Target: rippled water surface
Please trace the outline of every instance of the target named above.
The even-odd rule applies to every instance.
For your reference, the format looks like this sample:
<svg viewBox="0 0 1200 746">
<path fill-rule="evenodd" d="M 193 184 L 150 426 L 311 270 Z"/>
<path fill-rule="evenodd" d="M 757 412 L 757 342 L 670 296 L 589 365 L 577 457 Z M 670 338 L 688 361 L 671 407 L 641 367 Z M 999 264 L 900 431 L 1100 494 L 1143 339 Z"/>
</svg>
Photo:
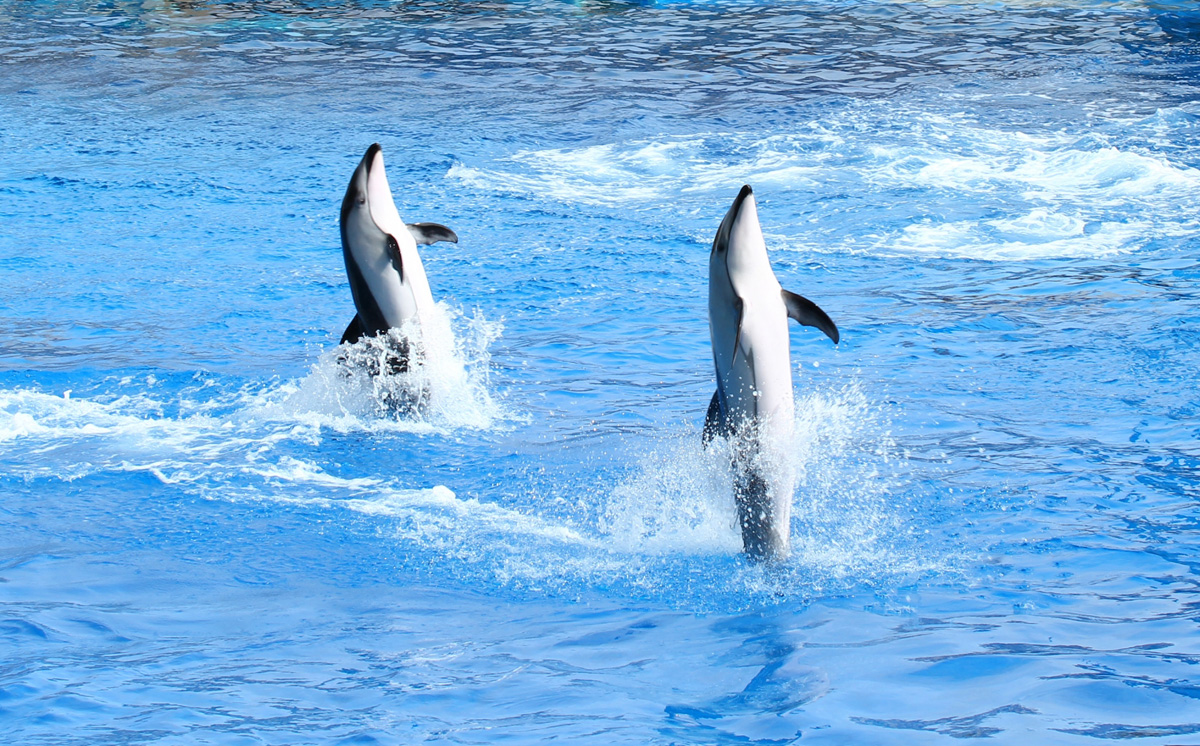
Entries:
<svg viewBox="0 0 1200 746">
<path fill-rule="evenodd" d="M 1200 11 L 1176 1 L 810 2 L 272 2 L 0 0 L 0 740 L 10 744 L 727 743 L 923 744 L 970 738 L 1017 744 L 1200 744 L 1200 396 L 1200 90 Z M 792 325 L 796 412 L 793 557 L 781 567 L 757 568 L 741 558 L 724 455 L 700 449 L 700 426 L 713 386 L 706 313 L 707 254 L 715 228 L 743 182 L 753 184 L 774 268 L 784 286 L 818 301 L 843 331 L 836 349 L 816 331 Z M 381 142 L 401 215 L 454 227 L 461 243 L 423 247 L 444 355 L 428 372 L 432 406 L 417 417 L 387 407 L 390 381 L 343 374 L 335 347 L 354 310 L 341 258 L 337 209 L 350 174 L 369 143 Z"/>
</svg>

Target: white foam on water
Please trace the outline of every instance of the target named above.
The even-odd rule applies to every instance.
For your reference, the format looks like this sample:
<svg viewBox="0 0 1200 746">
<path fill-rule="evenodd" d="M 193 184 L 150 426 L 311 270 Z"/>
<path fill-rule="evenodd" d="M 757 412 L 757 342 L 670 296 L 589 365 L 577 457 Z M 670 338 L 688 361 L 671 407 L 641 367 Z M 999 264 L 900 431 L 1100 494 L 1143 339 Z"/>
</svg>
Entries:
<svg viewBox="0 0 1200 746">
<path fill-rule="evenodd" d="M 500 332 L 500 325 L 477 316 L 462 318 L 440 304 L 424 332 L 425 362 L 408 375 L 371 377 L 364 369 L 339 362 L 339 349 L 324 351 L 304 380 L 245 387 L 240 391 L 222 392 L 204 384 L 162 400 L 152 394 L 158 383 L 151 377 L 144 379 L 146 390 L 132 395 L 81 398 L 27 389 L 0 390 L 0 443 L 5 450 L 2 468 L 11 475 L 27 478 L 75 479 L 104 471 L 147 471 L 166 483 L 219 486 L 236 475 L 356 489 L 362 486 L 333 480 L 312 463 L 302 468 L 279 449 L 286 444 L 320 445 L 325 428 L 339 432 L 436 431 L 446 433 L 461 428 L 488 429 L 504 414 L 488 390 L 488 346 Z M 425 391 L 428 405 L 417 412 L 399 412 L 388 407 L 389 396 L 402 389 Z M 362 356 L 387 353 L 383 342 L 359 347 Z M 128 378 L 118 383 L 120 389 L 141 383 Z M 454 321 L 460 321 L 461 335 L 452 334 Z"/>
<path fill-rule="evenodd" d="M 0 390 L 0 442 L 4 447 L 4 470 L 14 477 L 72 480 L 99 473 L 149 473 L 163 483 L 211 498 L 229 500 L 263 500 L 311 508 L 342 509 L 370 516 L 397 519 L 406 527 L 404 539 L 461 555 L 466 547 L 478 547 L 491 534 L 572 542 L 584 541 L 569 529 L 514 510 L 473 500 L 459 500 L 447 486 L 408 489 L 383 476 L 345 477 L 329 473 L 315 461 L 278 450 L 290 442 L 320 444 L 320 427 L 261 419 L 261 394 L 249 397 L 258 411 L 253 417 L 238 409 L 226 417 L 197 414 L 175 417 L 163 416 L 164 404 L 147 395 L 115 397 L 106 401 L 56 396 L 35 390 Z M 225 397 L 224 407 L 245 394 Z"/>
<path fill-rule="evenodd" d="M 904 459 L 897 455 L 883 412 L 871 403 L 859 386 L 852 384 L 839 389 L 812 391 L 796 399 L 794 434 L 785 450 L 798 479 L 793 499 L 792 554 L 782 567 L 765 574 L 758 568 L 747 566 L 747 576 L 733 582 L 770 583 L 801 573 L 810 585 L 816 576 L 830 583 L 840 578 L 857 578 L 931 572 L 942 568 L 942 559 L 926 556 L 920 547 L 911 547 L 909 498 L 903 497 Z M 607 500 L 598 530 L 611 549 L 633 555 L 735 555 L 741 551 L 741 538 L 737 527 L 728 446 L 719 438 L 707 449 L 701 447 L 699 433 L 691 432 L 667 438 L 644 458 L 632 474 L 614 488 Z"/>
<path fill-rule="evenodd" d="M 668 554 L 733 554 L 741 549 L 741 540 L 736 528 L 736 513 L 732 497 L 733 483 L 728 467 L 728 450 L 723 441 L 715 441 L 708 450 L 702 447 L 698 433 L 688 432 L 661 441 L 648 453 L 641 456 L 635 472 L 616 486 L 606 501 L 598 528 L 614 550 L 627 553 Z"/>
<path fill-rule="evenodd" d="M 1097 257 L 1133 251 L 1146 237 L 1154 234 L 1157 228 L 1147 221 L 1133 220 L 1118 222 L 1107 221 L 1090 223 L 1076 216 L 1056 213 L 1047 208 L 1036 208 L 1025 214 L 1004 219 L 943 222 L 924 221 L 907 226 L 900 232 L 880 240 L 874 247 L 881 251 L 898 250 L 927 255 L 961 257 L 994 261 L 1048 258 Z"/>
<path fill-rule="evenodd" d="M 374 491 L 372 496 L 341 501 L 342 506 L 367 515 L 402 519 L 403 528 L 396 529 L 396 538 L 414 541 L 446 551 L 451 555 L 476 559 L 494 543 L 507 543 L 526 552 L 535 547 L 527 542 L 534 540 L 574 548 L 595 548 L 598 543 L 570 527 L 528 512 L 472 498 L 460 498 L 446 486 L 436 486 L 426 490 L 399 490 L 386 488 Z"/>
<path fill-rule="evenodd" d="M 455 163 L 446 175 L 472 187 L 512 194 L 533 195 L 566 203 L 603 206 L 627 206 L 652 209 L 662 204 L 671 193 L 717 192 L 748 182 L 758 185 L 813 183 L 820 170 L 810 162 L 800 162 L 793 153 L 771 147 L 774 138 L 749 143 L 750 158 L 736 163 L 715 161 L 707 154 L 714 141 L 720 143 L 730 139 L 729 135 L 713 134 L 694 137 L 667 136 L 660 140 L 601 145 L 574 149 L 553 149 L 519 152 L 508 158 L 509 168 L 502 162 L 489 169 Z"/>
<path fill-rule="evenodd" d="M 486 165 L 455 164 L 447 175 L 471 187 L 560 203 L 647 210 L 678 209 L 681 204 L 718 216 L 741 184 L 750 183 L 765 199 L 801 192 L 800 208 L 812 213 L 797 226 L 795 214 L 780 213 L 795 196 L 773 200 L 766 230 L 788 225 L 788 233 L 772 243 L 774 249 L 826 252 L 913 254 L 1001 261 L 1102 256 L 1139 251 L 1153 239 L 1187 236 L 1200 229 L 1200 171 L 1152 147 L 1174 122 L 1169 111 L 1143 122 L 1097 123 L 1074 132 L 1021 132 L 1007 124 L 990 126 L 966 114 L 867 102 L 829 111 L 822 120 L 803 123 L 792 132 L 765 136 L 744 132 L 714 132 L 572 148 L 525 150 Z M 847 236 L 830 242 L 829 228 L 846 230 Z M 902 206 L 914 216 L 910 223 L 897 222 Z M 963 105 L 951 98 L 940 103 L 943 108 Z"/>
<path fill-rule="evenodd" d="M 10 471 L 22 477 L 51 477 L 71 480 L 103 470 L 127 470 L 130 463 L 145 465 L 149 469 L 163 464 L 185 461 L 216 462 L 227 449 L 250 446 L 254 440 L 230 431 L 226 421 L 202 414 L 171 417 L 163 417 L 164 404 L 145 394 L 115 397 L 109 400 L 93 400 L 54 395 L 33 390 L 0 390 L 0 443 L 4 444 Z"/>
<path fill-rule="evenodd" d="M 907 198 L 916 214 L 930 215 L 897 229 L 887 229 L 867 246 L 872 253 L 909 253 L 994 261 L 1106 256 L 1137 251 L 1152 239 L 1188 236 L 1200 225 L 1200 171 L 1146 150 L 1141 137 L 1126 135 L 1119 145 L 1108 135 L 1059 133 L 1033 135 L 1016 131 L 983 127 L 962 117 L 925 115 L 921 141 L 872 145 L 871 164 L 861 172 L 866 184 L 886 195 L 915 187 L 921 190 Z M 953 216 L 963 208 L 990 216 L 963 220 Z"/>
<path fill-rule="evenodd" d="M 352 345 L 342 345 L 322 353 L 305 378 L 287 385 L 247 409 L 247 414 L 273 420 L 293 421 L 343 432 L 359 430 L 380 431 L 446 432 L 461 428 L 490 429 L 506 415 L 490 392 L 490 344 L 499 336 L 502 326 L 477 314 L 466 318 L 441 301 L 418 325 L 410 324 L 374 338 L 365 338 Z M 403 372 L 388 371 L 389 360 L 401 346 L 421 351 L 413 356 L 415 363 Z"/>
<path fill-rule="evenodd" d="M 883 168 L 876 175 L 903 178 L 906 183 L 944 189 L 990 192 L 1006 186 L 1025 197 L 1055 200 L 1071 197 L 1092 199 L 1103 205 L 1117 204 L 1129 197 L 1182 194 L 1200 183 L 1200 172 L 1190 167 L 1175 165 L 1163 157 L 1148 155 L 1070 138 L 1020 136 L 1006 133 L 974 132 L 958 153 L 933 150 L 916 156 L 899 147 L 890 153 L 880 148 L 879 155 L 890 160 L 894 166 L 905 165 L 905 169 Z M 914 162 L 924 165 L 910 172 Z"/>
<path fill-rule="evenodd" d="M 856 386 L 815 390 L 796 399 L 794 436 L 787 449 L 797 476 L 792 531 L 793 555 L 785 564 L 769 570 L 738 559 L 742 543 L 736 527 L 728 449 L 722 440 L 703 450 L 697 430 L 665 433 L 627 476 L 579 495 L 581 500 L 600 503 L 597 511 L 566 512 L 550 498 L 520 499 L 521 485 L 515 485 L 496 501 L 459 496 L 446 485 L 412 487 L 384 473 L 348 476 L 328 472 L 310 446 L 320 446 L 327 425 L 261 417 L 263 393 L 237 392 L 217 396 L 220 404 L 199 402 L 170 406 L 146 394 L 93 401 L 26 390 L 0 391 L 0 441 L 4 446 L 3 469 L 13 476 L 70 480 L 102 472 L 148 474 L 187 493 L 218 500 L 275 502 L 303 509 L 346 511 L 379 522 L 380 536 L 426 555 L 447 573 L 518 587 L 575 593 L 584 588 L 622 587 L 629 592 L 676 599 L 683 590 L 699 583 L 731 598 L 785 597 L 941 570 L 938 562 L 905 532 L 912 515 L 905 493 L 904 463 L 891 443 L 885 414 Z M 233 404 L 249 400 L 252 412 Z M 165 410 L 193 412 L 164 416 Z"/>
<path fill-rule="evenodd" d="M 255 475 L 268 482 L 273 482 L 291 487 L 306 486 L 328 489 L 339 494 L 354 494 L 374 492 L 389 486 L 383 479 L 368 477 L 348 478 L 331 475 L 314 462 L 289 456 L 282 456 L 276 460 L 261 463 L 253 460 L 242 469 L 242 473 Z M 307 497 L 302 502 L 314 502 L 315 498 Z M 290 494 L 282 493 L 281 499 L 287 500 Z"/>
</svg>

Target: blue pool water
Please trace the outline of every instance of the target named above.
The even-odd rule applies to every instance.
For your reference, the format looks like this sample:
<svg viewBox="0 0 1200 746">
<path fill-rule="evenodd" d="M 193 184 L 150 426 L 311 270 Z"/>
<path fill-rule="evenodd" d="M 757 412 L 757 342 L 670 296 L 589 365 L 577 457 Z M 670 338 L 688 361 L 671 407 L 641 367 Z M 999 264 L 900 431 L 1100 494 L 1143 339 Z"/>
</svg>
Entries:
<svg viewBox="0 0 1200 746">
<path fill-rule="evenodd" d="M 1172 0 L 561 2 L 0 0 L 0 742 L 18 744 L 798 743 L 929 744 L 974 737 L 1015 744 L 1200 744 L 1200 258 L 1200 10 Z M 700 424 L 713 387 L 706 314 L 707 251 L 717 224 L 743 182 L 754 185 L 773 264 L 783 286 L 818 301 L 842 329 L 840 346 L 793 324 L 796 405 L 794 555 L 783 567 L 757 568 L 741 558 L 724 461 L 699 449 Z M 406 220 L 447 223 L 462 240 L 422 249 L 447 343 L 427 414 L 400 418 L 383 404 L 386 383 L 339 375 L 334 347 L 353 310 L 340 253 L 337 208 L 354 165 L 373 141 L 382 143 L 398 208 Z"/>
</svg>

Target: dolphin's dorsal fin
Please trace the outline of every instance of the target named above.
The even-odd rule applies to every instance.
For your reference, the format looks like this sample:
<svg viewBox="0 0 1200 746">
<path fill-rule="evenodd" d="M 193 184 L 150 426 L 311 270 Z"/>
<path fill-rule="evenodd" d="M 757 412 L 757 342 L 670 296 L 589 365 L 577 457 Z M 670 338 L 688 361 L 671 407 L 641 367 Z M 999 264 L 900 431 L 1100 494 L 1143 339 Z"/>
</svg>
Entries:
<svg viewBox="0 0 1200 746">
<path fill-rule="evenodd" d="M 799 295 L 786 290 L 782 290 L 782 297 L 787 310 L 787 315 L 801 324 L 817 328 L 827 335 L 836 345 L 839 341 L 840 335 L 835 324 L 823 310 L 811 301 Z"/>
<path fill-rule="evenodd" d="M 340 344 L 352 344 L 358 341 L 363 335 L 363 328 L 359 317 L 356 313 L 344 332 L 341 339 Z"/>
<path fill-rule="evenodd" d="M 714 393 L 707 411 L 702 434 L 702 445 L 706 447 L 716 436 L 728 437 L 728 424 L 721 410 L 719 390 Z"/>
<path fill-rule="evenodd" d="M 454 231 L 443 225 L 432 223 L 416 223 L 405 225 L 418 245 L 429 245 L 439 241 L 458 242 L 458 237 Z"/>
</svg>

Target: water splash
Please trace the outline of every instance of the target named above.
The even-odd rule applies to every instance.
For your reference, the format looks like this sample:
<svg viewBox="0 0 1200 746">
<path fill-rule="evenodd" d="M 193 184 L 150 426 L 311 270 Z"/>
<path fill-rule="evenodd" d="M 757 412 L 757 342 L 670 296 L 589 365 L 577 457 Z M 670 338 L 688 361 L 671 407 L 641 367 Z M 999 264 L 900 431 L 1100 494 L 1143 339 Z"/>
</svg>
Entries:
<svg viewBox="0 0 1200 746">
<path fill-rule="evenodd" d="M 870 400 L 860 385 L 853 383 L 838 388 L 811 391 L 796 400 L 794 432 L 786 450 L 797 477 L 791 530 L 792 554 L 782 565 L 769 568 L 745 565 L 734 582 L 766 593 L 791 595 L 801 588 L 843 586 L 941 570 L 944 562 L 927 554 L 928 548 L 912 541 L 911 480 L 908 463 L 891 438 L 888 413 Z M 597 529 L 613 550 L 646 557 L 735 555 L 741 551 L 741 537 L 737 531 L 728 445 L 720 438 L 704 450 L 697 432 L 686 432 L 663 439 L 609 495 Z"/>
<path fill-rule="evenodd" d="M 227 497 L 270 492 L 265 483 L 285 483 L 337 489 L 342 496 L 393 485 L 379 480 L 346 479 L 328 474 L 308 449 L 320 446 L 326 429 L 341 433 L 448 432 L 462 428 L 487 430 L 504 417 L 503 408 L 490 394 L 488 345 L 500 334 L 501 326 L 478 315 L 463 317 L 440 303 L 424 334 L 426 360 L 411 373 L 371 377 L 359 363 L 371 358 L 377 363 L 388 348 L 381 339 L 358 346 L 348 364 L 344 347 L 323 351 L 306 378 L 296 381 L 253 383 L 232 390 L 207 379 L 162 398 L 154 393 L 163 386 L 153 375 L 108 380 L 108 388 L 132 393 L 103 393 L 82 397 L 21 388 L 0 390 L 0 472 L 25 479 L 46 478 L 71 480 L 102 472 L 149 472 L 166 484 L 182 485 Z M 427 405 L 420 412 L 400 412 L 393 405 L 401 391 L 427 391 Z"/>
<path fill-rule="evenodd" d="M 943 571 L 948 561 L 912 530 L 917 522 L 912 469 L 891 440 L 888 413 L 858 385 L 813 389 L 796 399 L 794 435 L 788 449 L 797 478 L 790 559 L 775 567 L 756 566 L 740 556 L 727 448 L 720 439 L 705 451 L 695 428 L 678 429 L 625 444 L 629 451 L 645 452 L 625 475 L 605 469 L 590 475 L 588 483 L 553 485 L 572 499 L 570 508 L 534 484 L 504 484 L 488 495 L 457 495 L 452 484 L 420 485 L 408 477 L 374 469 L 361 473 L 331 467 L 329 430 L 360 430 L 387 450 L 435 428 L 385 416 L 374 419 L 375 401 L 349 402 L 360 409 L 339 409 L 350 396 L 344 388 L 337 399 L 313 381 L 346 383 L 330 353 L 304 381 L 233 391 L 202 385 L 166 402 L 151 396 L 155 386 L 140 380 L 129 383 L 147 389 L 136 395 L 81 398 L 20 389 L 0 391 L 0 441 L 5 445 L 0 473 L 26 479 L 71 480 L 102 472 L 147 473 L 174 490 L 220 500 L 273 502 L 303 511 L 342 511 L 374 524 L 373 534 L 399 548 L 419 567 L 468 582 L 523 591 L 573 595 L 605 588 L 620 595 L 697 608 L 737 608 L 771 599 L 793 599 L 863 587 L 889 588 L 909 578 Z M 437 410 L 437 428 L 444 428 L 458 410 Z M 484 323 L 480 339 L 487 340 L 495 329 Z"/>
<path fill-rule="evenodd" d="M 468 318 L 441 301 L 422 320 L 419 328 L 414 322 L 375 338 L 367 337 L 354 344 L 324 351 L 303 381 L 287 386 L 282 397 L 264 403 L 258 411 L 262 416 L 326 426 L 341 432 L 360 430 L 448 431 L 463 428 L 487 430 L 506 415 L 490 392 L 490 344 L 501 335 L 502 325 L 476 314 Z M 413 349 L 415 363 L 397 371 L 393 362 L 397 349 Z"/>
</svg>

